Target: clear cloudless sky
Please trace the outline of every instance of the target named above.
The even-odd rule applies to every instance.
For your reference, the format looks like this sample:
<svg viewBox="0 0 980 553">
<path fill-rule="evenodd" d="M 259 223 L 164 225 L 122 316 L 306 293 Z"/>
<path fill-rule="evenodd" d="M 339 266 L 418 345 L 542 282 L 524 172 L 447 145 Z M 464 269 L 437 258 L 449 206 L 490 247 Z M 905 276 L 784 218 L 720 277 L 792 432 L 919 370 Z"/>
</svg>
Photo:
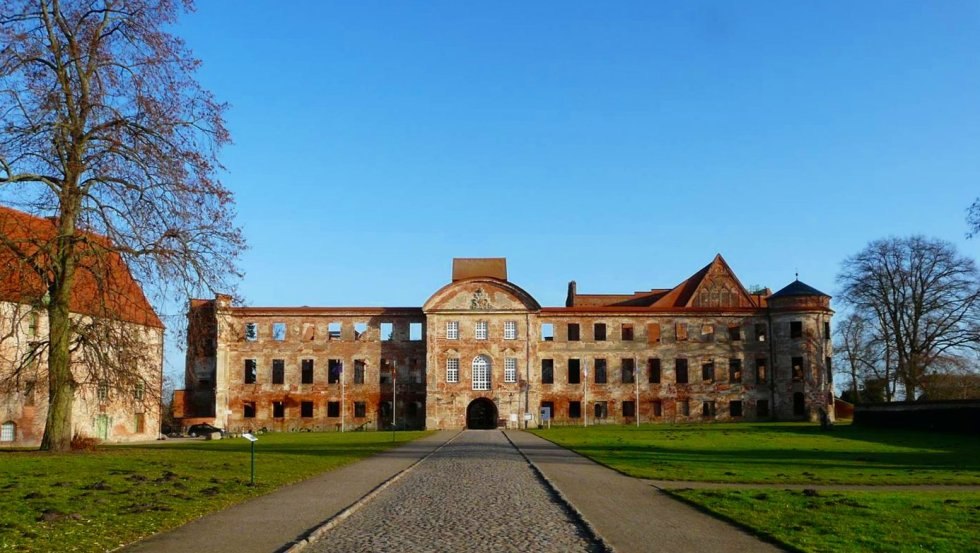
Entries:
<svg viewBox="0 0 980 553">
<path fill-rule="evenodd" d="M 980 193 L 980 4 L 975 1 L 693 2 L 256 1 L 202 0 L 172 28 L 203 62 L 198 78 L 230 107 L 226 118 L 235 143 L 221 154 L 250 248 L 243 259 L 242 295 L 251 306 L 418 306 L 449 280 L 452 257 L 506 256 L 510 278 L 546 305 L 562 305 L 569 279 L 584 293 L 615 293 L 675 285 L 722 253 L 744 284 L 781 288 L 795 277 L 832 295 L 841 261 L 876 238 L 917 233 L 948 240 L 969 258 L 980 258 L 980 238 L 966 240 L 965 210 Z M 180 373 L 184 361 L 173 343 L 168 349 L 168 372 Z"/>
</svg>

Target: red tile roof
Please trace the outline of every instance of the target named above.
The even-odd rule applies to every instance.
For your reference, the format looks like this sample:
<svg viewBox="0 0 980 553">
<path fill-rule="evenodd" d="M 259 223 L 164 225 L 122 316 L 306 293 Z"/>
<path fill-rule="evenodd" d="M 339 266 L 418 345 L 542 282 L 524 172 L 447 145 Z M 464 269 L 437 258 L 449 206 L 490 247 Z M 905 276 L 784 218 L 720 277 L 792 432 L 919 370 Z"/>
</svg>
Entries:
<svg viewBox="0 0 980 553">
<path fill-rule="evenodd" d="M 76 273 L 70 305 L 71 312 L 98 317 L 124 321 L 163 329 L 163 324 L 146 298 L 141 288 L 118 253 L 110 252 L 103 256 L 89 255 L 81 258 Z M 0 205 L 0 233 L 6 240 L 0 242 L 0 300 L 31 305 L 45 294 L 45 283 L 7 243 L 8 240 L 25 255 L 33 256 L 41 266 L 51 263 L 44 252 L 53 245 L 56 228 L 52 220 L 35 216 Z M 105 237 L 89 233 L 88 238 L 105 243 Z"/>
</svg>

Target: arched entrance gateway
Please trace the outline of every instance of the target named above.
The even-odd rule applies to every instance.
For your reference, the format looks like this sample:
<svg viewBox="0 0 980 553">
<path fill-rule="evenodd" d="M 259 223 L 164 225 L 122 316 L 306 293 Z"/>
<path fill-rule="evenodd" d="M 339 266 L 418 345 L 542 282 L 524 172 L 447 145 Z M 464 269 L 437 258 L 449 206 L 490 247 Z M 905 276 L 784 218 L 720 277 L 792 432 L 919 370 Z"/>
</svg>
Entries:
<svg viewBox="0 0 980 553">
<path fill-rule="evenodd" d="M 494 402 L 487 398 L 477 398 L 470 403 L 467 408 L 466 428 L 470 429 L 493 429 L 497 427 L 497 408 Z"/>
</svg>

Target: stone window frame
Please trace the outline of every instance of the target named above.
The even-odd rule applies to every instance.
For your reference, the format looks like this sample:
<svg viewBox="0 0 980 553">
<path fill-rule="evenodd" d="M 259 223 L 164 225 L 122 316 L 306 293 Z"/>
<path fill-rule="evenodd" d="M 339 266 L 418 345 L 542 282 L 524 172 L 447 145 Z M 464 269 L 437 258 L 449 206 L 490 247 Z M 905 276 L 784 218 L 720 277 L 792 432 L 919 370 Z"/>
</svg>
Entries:
<svg viewBox="0 0 980 553">
<path fill-rule="evenodd" d="M 517 383 L 517 358 L 509 357 L 504 359 L 504 383 Z"/>
<path fill-rule="evenodd" d="M 446 381 L 450 383 L 459 383 L 459 357 L 451 357 L 446 359 Z"/>
<path fill-rule="evenodd" d="M 459 340 L 459 321 L 446 321 L 446 339 L 453 340 Z"/>
<path fill-rule="evenodd" d="M 487 340 L 489 332 L 488 331 L 489 326 L 488 321 L 484 320 L 477 320 L 474 325 L 474 339 L 479 340 Z"/>
<path fill-rule="evenodd" d="M 503 336 L 505 340 L 517 340 L 517 321 L 504 321 L 504 331 Z"/>
<path fill-rule="evenodd" d="M 489 391 L 491 388 L 491 378 L 492 364 L 489 357 L 483 354 L 475 356 L 471 364 L 471 388 L 475 391 Z"/>
</svg>

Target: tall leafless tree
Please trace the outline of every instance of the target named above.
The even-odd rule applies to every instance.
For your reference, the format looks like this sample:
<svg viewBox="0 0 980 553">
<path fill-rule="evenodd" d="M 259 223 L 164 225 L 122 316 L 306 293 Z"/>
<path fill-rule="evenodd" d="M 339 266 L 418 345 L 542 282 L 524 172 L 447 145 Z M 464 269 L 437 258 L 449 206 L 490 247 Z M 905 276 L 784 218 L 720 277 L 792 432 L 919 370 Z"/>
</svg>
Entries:
<svg viewBox="0 0 980 553">
<path fill-rule="evenodd" d="M 974 202 L 968 209 L 967 222 L 969 226 L 968 237 L 972 238 L 980 235 L 980 197 L 974 201 Z"/>
<path fill-rule="evenodd" d="M 238 276 L 236 260 L 245 243 L 234 221 L 233 197 L 216 176 L 221 169 L 216 153 L 231 140 L 223 122 L 224 108 L 193 77 L 199 64 L 180 39 L 166 31 L 182 11 L 192 9 L 190 0 L 0 0 L 0 199 L 29 212 L 52 218 L 54 229 L 51 239 L 32 245 L 33 252 L 10 240 L 3 241 L 42 282 L 44 298 L 32 302 L 46 308 L 50 329 L 47 341 L 49 410 L 41 449 L 62 450 L 70 448 L 74 379 L 71 369 L 73 350 L 82 342 L 98 345 L 87 350 L 91 362 L 118 369 L 125 366 L 112 344 L 112 332 L 83 326 L 97 324 L 70 316 L 70 302 L 79 267 L 91 268 L 93 259 L 106 260 L 119 255 L 156 300 L 178 290 L 227 289 Z"/>
<path fill-rule="evenodd" d="M 885 348 L 884 362 L 887 366 L 894 363 L 896 377 L 903 387 L 906 399 L 914 399 L 924 377 L 937 366 L 937 361 L 945 356 L 980 350 L 980 275 L 973 260 L 959 255 L 951 243 L 919 236 L 875 240 L 859 253 L 846 259 L 837 278 L 842 288 L 840 299 L 860 316 L 873 323 L 875 334 L 882 338 Z"/>
</svg>

